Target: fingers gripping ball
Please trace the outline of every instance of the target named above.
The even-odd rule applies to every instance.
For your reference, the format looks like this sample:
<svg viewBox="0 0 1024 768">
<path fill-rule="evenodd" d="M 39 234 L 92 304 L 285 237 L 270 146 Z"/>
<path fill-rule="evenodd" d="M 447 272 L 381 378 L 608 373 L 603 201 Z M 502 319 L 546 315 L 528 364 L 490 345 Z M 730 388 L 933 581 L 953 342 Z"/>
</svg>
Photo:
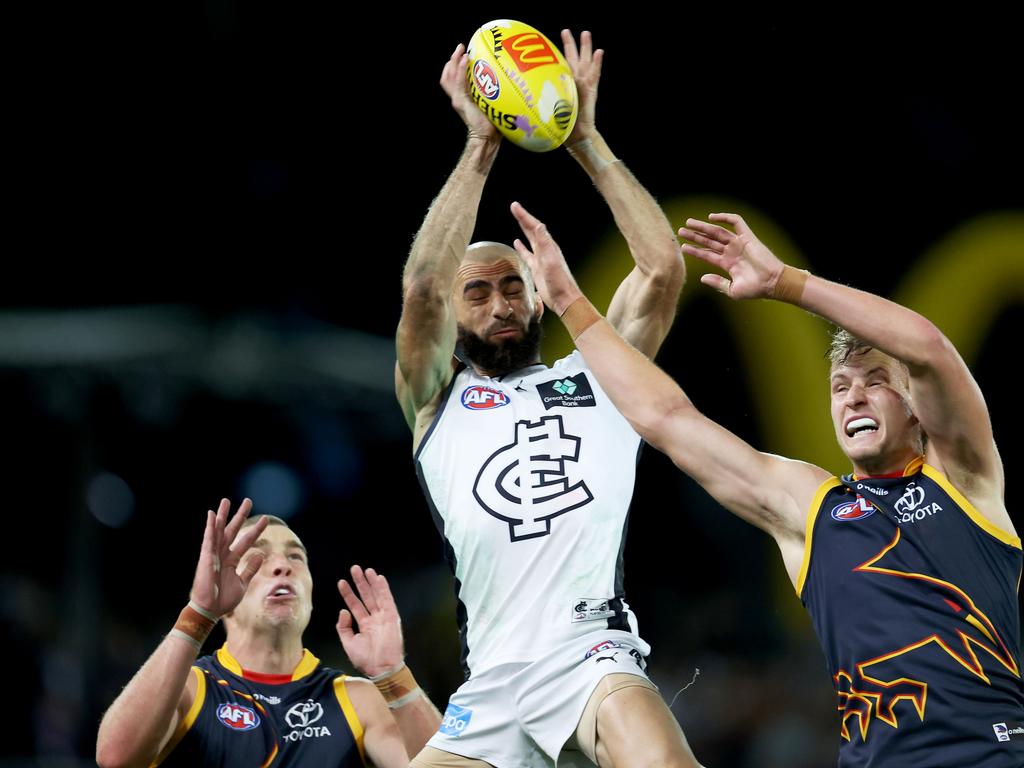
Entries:
<svg viewBox="0 0 1024 768">
<path fill-rule="evenodd" d="M 530 151 L 543 152 L 557 148 L 567 139 L 575 124 L 578 112 L 578 101 L 575 82 L 570 68 L 560 50 L 545 36 L 529 25 L 513 20 L 495 20 L 481 26 L 473 36 L 468 48 L 469 60 L 468 76 L 471 97 L 503 135 L 514 143 Z"/>
</svg>

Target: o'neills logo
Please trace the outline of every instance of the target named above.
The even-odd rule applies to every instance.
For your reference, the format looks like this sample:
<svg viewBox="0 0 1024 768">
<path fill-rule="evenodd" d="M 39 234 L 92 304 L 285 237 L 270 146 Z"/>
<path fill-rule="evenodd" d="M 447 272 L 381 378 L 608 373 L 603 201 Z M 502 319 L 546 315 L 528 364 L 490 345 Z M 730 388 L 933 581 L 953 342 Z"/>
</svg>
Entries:
<svg viewBox="0 0 1024 768">
<path fill-rule="evenodd" d="M 592 388 L 584 372 L 575 376 L 549 381 L 537 386 L 537 390 L 546 410 L 557 406 L 570 408 L 585 407 L 593 407 L 597 404 Z"/>
<path fill-rule="evenodd" d="M 1001 742 L 1011 741 L 1012 737 L 1017 737 L 1024 736 L 1024 727 L 1019 723 L 996 723 L 992 726 L 997 740 Z"/>
</svg>

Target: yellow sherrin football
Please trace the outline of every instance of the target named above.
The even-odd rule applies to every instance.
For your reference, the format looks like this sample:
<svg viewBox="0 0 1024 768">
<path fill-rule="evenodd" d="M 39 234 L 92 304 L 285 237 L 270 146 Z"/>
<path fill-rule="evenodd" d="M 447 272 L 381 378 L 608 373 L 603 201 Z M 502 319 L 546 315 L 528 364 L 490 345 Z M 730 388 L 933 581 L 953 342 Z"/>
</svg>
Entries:
<svg viewBox="0 0 1024 768">
<path fill-rule="evenodd" d="M 468 77 L 472 99 L 506 138 L 528 150 L 538 152 L 549 151 L 561 145 L 573 130 L 578 112 L 578 103 L 576 87 L 571 71 L 562 53 L 548 38 L 532 27 L 519 21 L 500 19 L 483 24 L 473 36 L 468 48 L 469 60 Z"/>
</svg>

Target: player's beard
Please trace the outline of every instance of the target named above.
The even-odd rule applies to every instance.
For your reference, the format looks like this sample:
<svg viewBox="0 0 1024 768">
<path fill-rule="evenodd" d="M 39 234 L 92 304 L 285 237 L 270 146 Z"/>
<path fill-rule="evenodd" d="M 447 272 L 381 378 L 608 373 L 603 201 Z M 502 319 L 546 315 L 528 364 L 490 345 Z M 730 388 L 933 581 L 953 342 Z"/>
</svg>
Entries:
<svg viewBox="0 0 1024 768">
<path fill-rule="evenodd" d="M 534 316 L 530 321 L 521 338 L 495 343 L 489 342 L 460 325 L 458 327 L 458 347 L 460 359 L 473 363 L 476 367 L 493 375 L 503 375 L 522 368 L 539 361 L 539 346 L 543 335 L 539 317 Z"/>
</svg>

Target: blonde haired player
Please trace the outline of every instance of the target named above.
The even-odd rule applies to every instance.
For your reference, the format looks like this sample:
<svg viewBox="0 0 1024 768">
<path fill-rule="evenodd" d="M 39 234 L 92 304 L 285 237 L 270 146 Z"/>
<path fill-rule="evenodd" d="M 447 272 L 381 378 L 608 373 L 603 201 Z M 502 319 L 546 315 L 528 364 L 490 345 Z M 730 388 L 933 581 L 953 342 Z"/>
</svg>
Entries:
<svg viewBox="0 0 1024 768">
<path fill-rule="evenodd" d="M 1024 764 L 1024 686 L 1021 681 L 1018 588 L 1022 566 L 1021 544 L 1004 503 L 1004 475 L 983 395 L 955 348 L 928 319 L 891 301 L 793 269 L 776 258 L 737 214 L 712 214 L 710 223 L 692 219 L 678 232 L 695 245 L 683 245 L 684 253 L 703 259 L 729 275 L 707 274 L 701 280 L 734 300 L 769 299 L 791 303 L 841 326 L 831 352 L 831 413 L 836 436 L 854 471 L 839 478 L 812 464 L 761 453 L 702 414 L 672 380 L 618 334 L 583 297 L 547 228 L 516 203 L 511 207 L 531 246 L 516 241 L 517 252 L 530 264 L 545 304 L 560 315 L 598 380 L 642 436 L 669 457 L 727 509 L 773 535 L 798 595 L 808 610 L 826 656 L 838 696 L 841 768 L 928 766 L 1018 767 Z"/>
</svg>

